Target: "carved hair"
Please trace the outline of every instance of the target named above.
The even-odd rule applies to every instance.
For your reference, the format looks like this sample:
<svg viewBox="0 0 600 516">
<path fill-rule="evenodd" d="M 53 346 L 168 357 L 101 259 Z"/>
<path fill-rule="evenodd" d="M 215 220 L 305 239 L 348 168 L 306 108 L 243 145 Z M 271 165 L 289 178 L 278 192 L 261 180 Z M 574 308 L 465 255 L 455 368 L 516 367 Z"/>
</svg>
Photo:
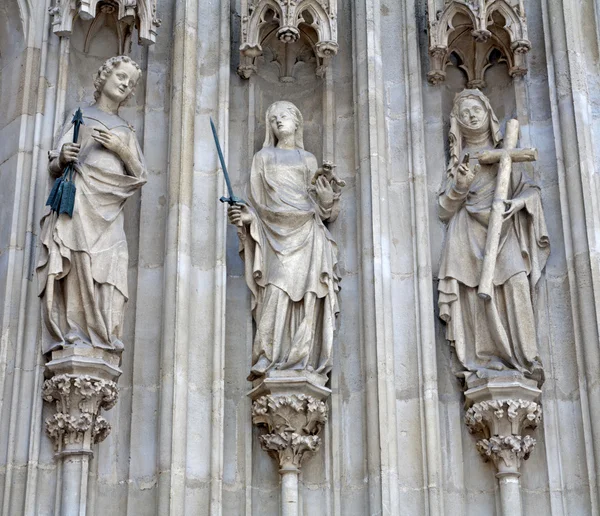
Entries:
<svg viewBox="0 0 600 516">
<path fill-rule="evenodd" d="M 487 112 L 490 135 L 495 148 L 502 140 L 502 135 L 500 131 L 500 124 L 491 106 L 488 98 L 479 89 L 465 89 L 456 95 L 450 117 L 449 145 L 450 149 L 450 160 L 448 165 L 447 172 L 452 175 L 454 169 L 458 164 L 462 150 L 462 136 L 461 131 L 463 130 L 460 121 L 459 112 L 462 101 L 469 98 L 479 100 Z"/>
<path fill-rule="evenodd" d="M 277 139 L 271 126 L 270 119 L 273 112 L 276 108 L 282 108 L 287 110 L 292 116 L 296 124 L 295 139 L 295 145 L 297 148 L 304 149 L 303 138 L 303 116 L 297 107 L 292 103 L 288 101 L 276 101 L 267 109 L 265 117 L 266 129 L 266 134 L 263 147 L 274 147 L 277 143 Z"/>
<path fill-rule="evenodd" d="M 94 96 L 94 100 L 97 101 L 100 97 L 103 88 L 108 78 L 121 63 L 130 63 L 137 69 L 138 75 L 132 92 L 123 100 L 122 104 L 128 101 L 134 94 L 135 87 L 141 76 L 141 70 L 138 64 L 129 57 L 127 56 L 114 56 L 116 57 L 109 58 L 99 69 L 94 80 L 94 85 L 95 89 Z"/>
</svg>

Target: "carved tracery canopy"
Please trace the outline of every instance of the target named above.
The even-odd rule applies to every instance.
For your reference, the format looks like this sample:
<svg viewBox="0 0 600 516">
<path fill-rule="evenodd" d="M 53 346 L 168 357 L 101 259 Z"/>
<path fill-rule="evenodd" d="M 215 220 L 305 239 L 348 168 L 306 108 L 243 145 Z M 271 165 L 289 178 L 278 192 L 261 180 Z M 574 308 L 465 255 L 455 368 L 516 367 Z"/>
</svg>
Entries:
<svg viewBox="0 0 600 516">
<path fill-rule="evenodd" d="M 506 62 L 510 76 L 521 76 L 527 73 L 525 54 L 531 49 L 531 44 L 527 37 L 527 24 L 523 0 L 428 0 L 430 70 L 428 74 L 428 81 L 434 84 L 444 81 L 446 76 L 445 69 L 451 63 L 459 67 L 467 74 L 467 88 L 480 88 L 485 86 L 484 76 L 486 69 L 496 61 Z"/>
<path fill-rule="evenodd" d="M 120 46 L 125 46 L 120 42 L 126 40 L 130 36 L 134 26 L 137 27 L 139 43 L 143 45 L 152 45 L 156 39 L 157 30 L 161 23 L 156 14 L 156 0 L 55 0 L 54 5 L 50 10 L 54 18 L 52 24 L 53 32 L 61 37 L 70 36 L 72 32 L 74 20 L 78 17 L 84 20 L 94 20 L 94 25 L 101 25 L 105 16 L 115 16 L 118 24 Z M 123 53 L 122 48 L 119 53 Z"/>
<path fill-rule="evenodd" d="M 243 78 L 249 78 L 256 70 L 256 58 L 263 56 L 265 42 L 271 40 L 274 32 L 278 40 L 286 44 L 293 44 L 302 39 L 309 43 L 317 59 L 317 74 L 322 76 L 331 58 L 338 52 L 337 31 L 336 0 L 242 0 L 241 33 L 241 60 L 238 72 Z"/>
</svg>

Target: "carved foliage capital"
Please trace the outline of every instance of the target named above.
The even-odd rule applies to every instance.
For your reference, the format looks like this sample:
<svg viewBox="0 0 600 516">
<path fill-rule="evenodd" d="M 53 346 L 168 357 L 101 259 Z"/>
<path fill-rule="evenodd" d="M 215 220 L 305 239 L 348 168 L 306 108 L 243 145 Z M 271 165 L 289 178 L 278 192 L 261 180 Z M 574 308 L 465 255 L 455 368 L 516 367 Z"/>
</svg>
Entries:
<svg viewBox="0 0 600 516">
<path fill-rule="evenodd" d="M 493 461 L 499 473 L 507 472 L 517 473 L 520 466 L 521 460 L 527 460 L 536 443 L 535 439 L 528 435 L 522 435 L 524 429 L 535 429 L 541 421 L 542 415 L 542 408 L 537 402 L 518 399 L 480 401 L 468 409 L 465 416 L 465 422 L 470 432 L 474 434 L 482 434 L 484 438 L 477 441 L 477 448 L 484 459 Z"/>
<path fill-rule="evenodd" d="M 280 468 L 289 467 L 299 468 L 306 454 L 317 450 L 321 441 L 319 434 L 327 419 L 327 407 L 325 403 L 311 396 L 302 394 L 290 395 L 264 395 L 252 403 L 252 420 L 255 425 L 266 428 L 267 432 L 259 437 L 263 449 L 271 454 L 279 463 Z"/>
<path fill-rule="evenodd" d="M 65 447 L 89 445 L 103 441 L 110 432 L 110 425 L 100 414 L 101 409 L 108 410 L 116 404 L 118 397 L 118 388 L 115 382 L 84 375 L 61 374 L 53 377 L 44 382 L 42 393 L 43 399 L 48 402 L 56 402 L 56 414 L 46 419 L 46 431 L 53 440 L 57 450 L 61 450 Z"/>
<path fill-rule="evenodd" d="M 521 460 L 527 460 L 536 443 L 535 439 L 528 435 L 523 436 L 517 435 L 510 435 L 508 436 L 494 436 L 487 439 L 482 439 L 477 442 L 477 448 L 485 461 L 491 460 L 494 464 L 499 472 L 516 472 L 520 469 Z"/>
</svg>

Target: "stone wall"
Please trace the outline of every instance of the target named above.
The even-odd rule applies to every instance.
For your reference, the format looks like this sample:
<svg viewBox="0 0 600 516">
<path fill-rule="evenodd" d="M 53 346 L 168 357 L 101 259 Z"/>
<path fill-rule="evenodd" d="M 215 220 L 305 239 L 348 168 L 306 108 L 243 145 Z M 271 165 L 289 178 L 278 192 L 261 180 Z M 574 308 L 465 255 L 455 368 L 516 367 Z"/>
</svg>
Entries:
<svg viewBox="0 0 600 516">
<path fill-rule="evenodd" d="M 436 213 L 437 193 L 446 164 L 449 115 L 455 93 L 466 86 L 462 72 L 449 66 L 444 84 L 427 83 L 429 64 L 426 1 L 338 0 L 338 53 L 321 79 L 309 54 L 295 65 L 295 82 L 282 82 L 277 57 L 266 53 L 249 79 L 238 77 L 241 1 L 158 0 L 157 12 L 162 21 L 154 45 L 139 46 L 134 32 L 130 55 L 144 71 L 134 99 L 120 112 L 134 127 L 148 165 L 148 184 L 126 204 L 130 296 L 126 316 L 118 404 L 104 415 L 112 426 L 111 435 L 94 449 L 87 495 L 87 515 L 278 515 L 280 478 L 276 463 L 261 449 L 251 421 L 248 374 L 254 329 L 236 233 L 217 198 L 225 191 L 208 120 L 215 120 L 236 194 L 245 195 L 252 157 L 264 140 L 266 106 L 276 100 L 293 100 L 305 116 L 305 145 L 319 160 L 331 158 L 345 182 L 339 219 L 329 227 L 340 248 L 341 314 L 330 381 L 329 416 L 320 450 L 303 465 L 300 481 L 300 514 L 351 516 L 386 514 L 501 514 L 498 486 L 492 466 L 482 461 L 464 423 L 463 388 L 453 372 L 457 365 L 437 313 L 437 272 L 445 231 Z M 538 148 L 540 158 L 527 169 L 540 183 L 552 250 L 536 299 L 538 339 L 546 372 L 542 401 L 544 419 L 536 433 L 538 445 L 521 470 L 523 514 L 598 515 L 600 464 L 600 338 L 600 218 L 597 171 L 600 163 L 600 7 L 592 0 L 526 0 L 530 44 L 527 76 L 510 78 L 505 64 L 497 63 L 487 71 L 485 92 L 502 122 L 515 117 L 521 124 L 521 145 Z M 120 50 L 114 26 L 108 23 L 95 33 L 90 20 L 75 19 L 71 36 L 61 38 L 51 30 L 50 0 L 38 4 L 0 0 L 0 423 L 0 515 L 58 515 L 61 478 L 52 443 L 42 429 L 53 408 L 41 400 L 45 358 L 40 353 L 40 314 L 34 270 L 39 223 L 48 191 L 47 151 L 53 148 L 63 121 L 93 99 L 93 75 L 103 61 Z"/>
</svg>

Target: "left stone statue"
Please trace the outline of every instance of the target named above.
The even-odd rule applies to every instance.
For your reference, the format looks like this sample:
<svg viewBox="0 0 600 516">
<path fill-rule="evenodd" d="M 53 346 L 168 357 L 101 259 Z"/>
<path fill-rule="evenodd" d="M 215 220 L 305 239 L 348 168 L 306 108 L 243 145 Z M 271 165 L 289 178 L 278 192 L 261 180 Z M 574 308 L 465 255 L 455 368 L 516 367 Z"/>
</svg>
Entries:
<svg viewBox="0 0 600 516">
<path fill-rule="evenodd" d="M 139 66 L 127 56 L 109 58 L 98 71 L 95 80 L 94 104 L 83 110 L 84 125 L 80 128 L 79 143 L 73 143 L 73 128 L 70 123 L 64 128 L 57 148 L 49 153 L 49 173 L 53 178 L 59 176 L 68 163 L 72 163 L 75 171 L 74 180 L 77 191 L 72 218 L 49 210 L 41 220 L 41 245 L 37 271 L 44 323 L 42 348 L 43 354 L 71 347 L 93 347 L 119 353 L 124 347 L 121 339 L 125 303 L 128 296 L 127 284 L 128 250 L 124 227 L 124 204 L 146 181 L 146 170 L 143 156 L 132 127 L 118 115 L 119 107 L 132 96 L 141 74 Z"/>
</svg>

